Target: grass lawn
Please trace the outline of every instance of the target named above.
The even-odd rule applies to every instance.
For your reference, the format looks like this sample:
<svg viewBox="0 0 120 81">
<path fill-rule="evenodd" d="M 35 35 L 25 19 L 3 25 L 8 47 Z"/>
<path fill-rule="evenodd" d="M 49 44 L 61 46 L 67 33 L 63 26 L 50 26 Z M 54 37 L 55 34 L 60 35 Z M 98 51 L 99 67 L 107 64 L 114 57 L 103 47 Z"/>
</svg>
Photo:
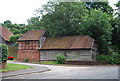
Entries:
<svg viewBox="0 0 120 81">
<path fill-rule="evenodd" d="M 7 65 L 6 69 L 1 70 L 0 68 L 0 71 L 6 72 L 6 71 L 19 70 L 25 69 L 32 68 L 31 66 L 23 65 L 17 64 L 7 63 Z"/>
<path fill-rule="evenodd" d="M 43 61 L 39 62 L 33 62 L 31 63 L 42 64 L 51 64 L 56 65 L 58 63 L 55 61 Z"/>
</svg>

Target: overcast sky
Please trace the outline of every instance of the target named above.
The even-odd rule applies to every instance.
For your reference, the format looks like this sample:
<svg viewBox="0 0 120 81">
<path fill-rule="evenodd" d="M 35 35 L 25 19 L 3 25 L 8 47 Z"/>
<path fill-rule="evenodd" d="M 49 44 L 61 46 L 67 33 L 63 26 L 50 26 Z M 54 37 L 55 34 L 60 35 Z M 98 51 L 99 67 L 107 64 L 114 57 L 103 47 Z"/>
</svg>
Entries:
<svg viewBox="0 0 120 81">
<path fill-rule="evenodd" d="M 25 24 L 23 23 L 27 24 L 27 19 L 32 18 L 30 17 L 34 17 L 35 12 L 34 11 L 39 8 L 41 7 L 41 5 L 45 4 L 50 0 L 1 0 L 0 3 L 1 3 L 0 6 L 0 23 L 2 23 L 6 20 L 10 20 L 14 25 L 14 23 L 21 24 Z M 107 0 L 111 3 L 109 4 L 114 8 L 115 8 L 114 4 L 118 1 L 116 0 Z"/>
</svg>

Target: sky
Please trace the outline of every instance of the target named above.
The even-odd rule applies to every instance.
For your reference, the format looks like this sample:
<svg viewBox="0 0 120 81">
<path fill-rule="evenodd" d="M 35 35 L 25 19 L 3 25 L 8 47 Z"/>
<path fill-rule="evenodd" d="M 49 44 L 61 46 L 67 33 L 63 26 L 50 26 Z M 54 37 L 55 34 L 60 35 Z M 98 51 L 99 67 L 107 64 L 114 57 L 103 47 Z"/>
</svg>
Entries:
<svg viewBox="0 0 120 81">
<path fill-rule="evenodd" d="M 0 7 L 0 23 L 2 23 L 7 20 L 10 20 L 13 24 L 17 23 L 18 24 L 27 24 L 27 19 L 31 19 L 30 18 L 35 16 L 34 13 L 35 15 L 35 10 L 42 7 L 42 5 L 47 3 L 49 0 L 0 0 L 0 4 L 1 2 Z M 116 0 L 108 0 L 110 4 L 113 8 L 115 8 L 114 4 L 118 1 Z"/>
</svg>

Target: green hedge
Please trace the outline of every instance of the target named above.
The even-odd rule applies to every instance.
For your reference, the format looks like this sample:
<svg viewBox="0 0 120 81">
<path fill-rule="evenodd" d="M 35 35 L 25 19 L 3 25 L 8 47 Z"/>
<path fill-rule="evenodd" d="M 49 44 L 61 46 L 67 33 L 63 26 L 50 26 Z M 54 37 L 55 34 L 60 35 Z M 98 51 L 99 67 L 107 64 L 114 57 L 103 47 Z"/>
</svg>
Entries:
<svg viewBox="0 0 120 81">
<path fill-rule="evenodd" d="M 8 53 L 8 46 L 4 44 L 0 44 L 0 63 L 5 62 L 7 61 Z"/>
</svg>

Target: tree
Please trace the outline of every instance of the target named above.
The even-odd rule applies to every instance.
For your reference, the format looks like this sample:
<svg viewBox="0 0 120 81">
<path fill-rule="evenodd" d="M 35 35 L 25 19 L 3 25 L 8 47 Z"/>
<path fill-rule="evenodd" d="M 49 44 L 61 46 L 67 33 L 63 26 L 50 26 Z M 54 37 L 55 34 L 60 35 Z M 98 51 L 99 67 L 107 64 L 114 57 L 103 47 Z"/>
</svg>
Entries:
<svg viewBox="0 0 120 81">
<path fill-rule="evenodd" d="M 47 36 L 55 37 L 56 36 L 67 36 L 76 35 L 77 33 L 77 29 L 79 26 L 82 20 L 82 17 L 86 15 L 88 13 L 88 9 L 87 11 L 85 4 L 81 2 L 68 2 L 70 3 L 65 2 L 61 2 L 57 3 L 50 2 L 43 6 L 43 9 L 40 9 L 35 12 L 42 14 L 43 15 L 41 20 L 42 26 L 43 27 L 46 29 L 47 29 Z"/>
<path fill-rule="evenodd" d="M 41 20 L 40 22 L 39 17 L 31 17 L 31 18 L 27 20 L 28 24 L 27 26 L 26 24 L 26 30 L 28 31 L 34 29 L 43 29 L 42 25 L 41 24 Z"/>
<path fill-rule="evenodd" d="M 111 43 L 111 39 L 112 31 L 113 30 L 110 22 L 111 18 L 107 13 L 103 12 L 100 10 L 91 10 L 90 14 L 89 14 L 84 17 L 83 18 L 83 22 L 82 20 L 81 25 L 78 30 L 78 33 L 83 34 L 89 35 L 98 41 L 100 52 L 101 53 L 103 53 L 107 54 L 108 52 L 108 48 L 107 48 L 110 43 Z"/>
<path fill-rule="evenodd" d="M 107 14 L 112 15 L 114 11 L 111 6 L 110 6 L 108 2 L 86 2 L 86 6 L 88 10 L 93 9 L 97 9 L 98 10 L 99 9 L 104 12 L 109 13 Z"/>
<path fill-rule="evenodd" d="M 17 34 L 15 35 L 13 35 L 11 36 L 9 41 L 14 43 L 18 41 L 18 38 L 22 36 L 23 35 Z"/>
<path fill-rule="evenodd" d="M 39 23 L 39 18 L 37 17 L 31 17 L 31 18 L 27 20 L 28 24 L 34 24 Z"/>
<path fill-rule="evenodd" d="M 114 17 L 112 25 L 114 29 L 113 31 L 112 40 L 113 45 L 117 46 L 117 48 L 118 46 L 120 50 L 120 2 L 119 0 L 117 4 L 115 4 L 117 8 L 117 13 L 116 11 L 115 18 Z"/>
</svg>

